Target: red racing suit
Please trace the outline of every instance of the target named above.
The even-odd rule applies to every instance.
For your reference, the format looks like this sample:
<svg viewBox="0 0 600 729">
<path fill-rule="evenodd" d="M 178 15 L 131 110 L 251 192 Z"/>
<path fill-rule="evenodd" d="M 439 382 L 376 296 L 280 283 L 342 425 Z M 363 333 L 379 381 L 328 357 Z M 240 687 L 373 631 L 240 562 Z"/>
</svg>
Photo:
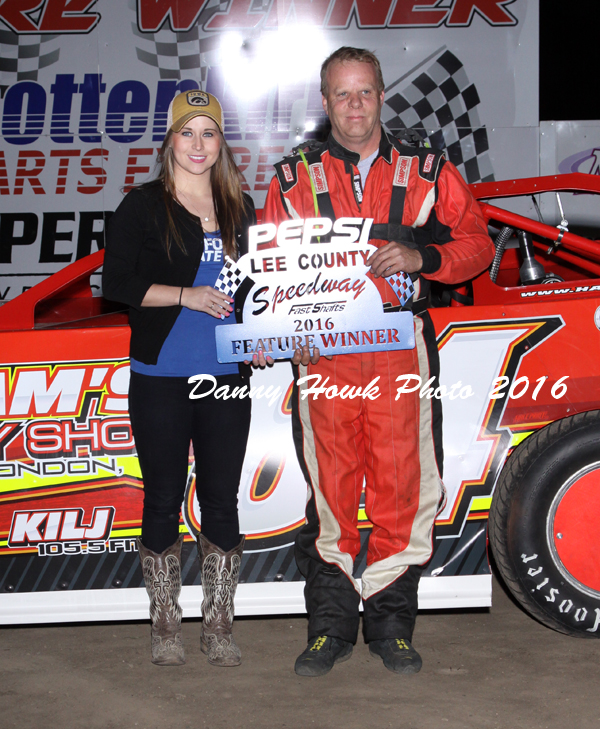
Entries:
<svg viewBox="0 0 600 729">
<path fill-rule="evenodd" d="M 360 596 L 363 600 L 365 639 L 411 638 L 417 610 L 417 589 L 422 566 L 431 557 L 433 524 L 442 492 L 441 401 L 419 397 L 419 392 L 401 394 L 398 400 L 396 378 L 407 373 L 420 375 L 423 383 L 439 374 L 439 361 L 433 326 L 426 310 L 428 279 L 454 284 L 468 280 L 490 265 L 494 252 L 481 211 L 455 167 L 436 151 L 403 146 L 382 129 L 381 147 L 362 188 L 357 167 L 359 155 L 342 147 L 331 134 L 327 142 L 306 155 L 309 171 L 300 156 L 287 158 L 277 164 L 265 205 L 263 221 L 278 223 L 291 218 L 336 217 L 374 218 L 370 243 L 379 247 L 389 240 L 400 240 L 422 252 L 423 266 L 415 285 L 413 306 L 416 346 L 411 350 L 336 355 L 299 369 L 298 377 L 317 373 L 340 390 L 345 385 L 364 387 L 377 376 L 379 393 L 377 398 L 302 397 L 302 388 L 295 388 L 293 406 L 295 442 L 309 489 L 305 524 L 296 541 L 296 561 L 306 580 L 305 596 L 309 618 L 309 639 L 326 634 L 355 643 L 358 633 Z M 357 515 L 364 481 L 366 514 L 372 525 L 362 586 L 353 578 L 353 567 L 361 546 Z M 374 279 L 387 309 L 399 302 L 383 278 Z M 311 178 L 320 210 L 316 214 Z"/>
</svg>

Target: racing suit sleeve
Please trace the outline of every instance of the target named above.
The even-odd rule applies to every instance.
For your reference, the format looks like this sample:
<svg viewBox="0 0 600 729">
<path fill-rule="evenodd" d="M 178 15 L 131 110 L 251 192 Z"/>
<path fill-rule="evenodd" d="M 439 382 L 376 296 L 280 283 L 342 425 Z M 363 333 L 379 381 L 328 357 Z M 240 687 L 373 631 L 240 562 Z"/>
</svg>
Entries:
<svg viewBox="0 0 600 729">
<path fill-rule="evenodd" d="M 488 234 L 486 223 L 478 203 L 471 193 L 456 167 L 448 161 L 441 170 L 437 184 L 437 199 L 429 219 L 433 243 L 427 246 L 421 273 L 425 278 L 451 284 L 458 284 L 476 276 L 490 265 L 494 256 L 494 246 Z"/>
<path fill-rule="evenodd" d="M 152 283 L 140 276 L 137 272 L 139 257 L 146 240 L 146 223 L 149 211 L 142 211 L 139 205 L 141 201 L 139 191 L 133 190 L 124 198 L 111 218 L 108 228 L 102 281 L 103 293 L 107 299 L 118 301 L 139 309 L 144 298 Z"/>
<path fill-rule="evenodd" d="M 277 225 L 291 217 L 283 204 L 281 188 L 276 174 L 271 181 L 263 210 L 263 215 L 262 219 L 264 223 L 273 223 Z"/>
</svg>

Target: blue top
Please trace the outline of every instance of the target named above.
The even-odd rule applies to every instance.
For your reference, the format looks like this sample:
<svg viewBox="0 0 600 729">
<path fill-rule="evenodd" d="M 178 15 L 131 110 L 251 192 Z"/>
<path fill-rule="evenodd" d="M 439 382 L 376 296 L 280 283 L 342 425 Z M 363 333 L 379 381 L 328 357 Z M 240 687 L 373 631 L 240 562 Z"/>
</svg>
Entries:
<svg viewBox="0 0 600 729">
<path fill-rule="evenodd" d="M 148 365 L 131 358 L 131 370 L 140 374 L 173 377 L 190 377 L 198 374 L 225 375 L 238 373 L 239 369 L 236 363 L 219 364 L 216 353 L 215 326 L 236 322 L 234 315 L 221 320 L 203 312 L 194 311 L 183 307 L 160 351 L 156 365 Z M 213 287 L 224 263 L 223 246 L 220 231 L 212 233 L 204 233 L 204 252 L 194 281 L 193 286 L 209 286 Z"/>
</svg>

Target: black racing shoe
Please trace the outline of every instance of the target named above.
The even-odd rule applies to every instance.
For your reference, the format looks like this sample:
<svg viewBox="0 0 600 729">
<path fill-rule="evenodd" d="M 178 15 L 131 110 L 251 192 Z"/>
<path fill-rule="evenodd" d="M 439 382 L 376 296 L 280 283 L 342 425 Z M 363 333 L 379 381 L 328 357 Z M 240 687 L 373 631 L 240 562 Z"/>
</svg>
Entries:
<svg viewBox="0 0 600 729">
<path fill-rule="evenodd" d="M 374 640 L 369 643 L 369 650 L 371 655 L 378 656 L 383 659 L 384 666 L 390 671 L 401 674 L 413 674 L 419 672 L 422 666 L 422 659 L 409 640 L 396 638 L 390 639 Z"/>
<path fill-rule="evenodd" d="M 307 648 L 297 659 L 295 663 L 295 673 L 301 676 L 321 676 L 326 674 L 333 668 L 334 664 L 342 662 L 350 659 L 352 653 L 353 647 L 352 643 L 330 636 L 318 636 L 308 642 Z"/>
</svg>

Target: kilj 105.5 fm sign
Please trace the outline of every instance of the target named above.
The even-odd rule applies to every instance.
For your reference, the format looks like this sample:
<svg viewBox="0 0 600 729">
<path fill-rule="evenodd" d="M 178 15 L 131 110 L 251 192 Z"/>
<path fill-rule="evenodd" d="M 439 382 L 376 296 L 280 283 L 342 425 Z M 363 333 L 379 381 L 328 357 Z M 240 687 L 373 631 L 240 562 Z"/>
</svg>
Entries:
<svg viewBox="0 0 600 729">
<path fill-rule="evenodd" d="M 410 276 L 401 272 L 384 279 L 376 279 L 370 272 L 369 260 L 377 248 L 368 242 L 373 219 L 340 218 L 333 222 L 327 218 L 288 220 L 277 226 L 271 223 L 254 226 L 249 230 L 249 252 L 236 262 L 228 259 L 218 278 L 216 288 L 229 295 L 237 293 L 243 300 L 243 323 L 223 325 L 216 328 L 217 355 L 220 362 L 246 361 L 259 351 L 274 358 L 291 357 L 295 349 L 303 346 L 318 347 L 321 354 L 410 349 L 415 347 L 412 313 L 401 310 L 415 293 Z"/>
</svg>

